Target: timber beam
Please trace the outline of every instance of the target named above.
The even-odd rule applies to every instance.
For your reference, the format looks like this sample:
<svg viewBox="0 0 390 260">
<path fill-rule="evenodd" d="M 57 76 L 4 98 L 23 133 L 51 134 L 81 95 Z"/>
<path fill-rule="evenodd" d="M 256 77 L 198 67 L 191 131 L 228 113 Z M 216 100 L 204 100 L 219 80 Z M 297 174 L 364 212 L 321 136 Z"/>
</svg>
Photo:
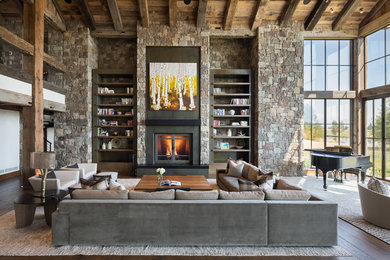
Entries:
<svg viewBox="0 0 390 260">
<path fill-rule="evenodd" d="M 300 1 L 301 0 L 289 0 L 288 6 L 287 7 L 281 17 L 280 24 L 281 27 L 283 27 L 287 25 L 292 19 L 292 17 Z"/>
<path fill-rule="evenodd" d="M 140 17 L 142 26 L 145 27 L 149 27 L 150 23 L 148 7 L 148 0 L 138 0 L 138 4 Z"/>
<path fill-rule="evenodd" d="M 88 1 L 86 0 L 75 0 L 81 13 L 82 18 L 85 24 L 91 31 L 96 29 L 96 26 L 95 21 L 92 15 L 88 5 Z"/>
<path fill-rule="evenodd" d="M 342 27 L 351 16 L 360 4 L 362 0 L 349 0 L 345 5 L 341 11 L 336 18 L 332 25 L 332 30 L 334 30 L 336 31 L 341 29 Z"/>
<path fill-rule="evenodd" d="M 264 17 L 265 11 L 265 10 L 269 2 L 269 0 L 258 0 L 258 3 L 255 16 L 253 18 L 251 28 L 252 31 L 259 27 Z"/>
<path fill-rule="evenodd" d="M 169 23 L 170 27 L 172 27 L 176 26 L 177 18 L 177 0 L 169 0 Z"/>
<path fill-rule="evenodd" d="M 206 15 L 208 0 L 199 0 L 199 2 L 197 14 L 197 27 L 200 28 L 204 28 L 206 25 Z"/>
<path fill-rule="evenodd" d="M 30 43 L 9 31 L 5 28 L 1 26 L 0 27 L 0 39 L 1 39 L 9 44 L 13 46 L 25 54 L 33 56 L 34 54 L 34 46 Z M 58 61 L 53 57 L 49 55 L 45 52 L 43 55 L 43 60 L 49 65 L 60 71 L 64 72 L 68 71 L 65 65 Z"/>
<path fill-rule="evenodd" d="M 372 21 L 362 27 L 359 28 L 359 37 L 362 37 L 374 32 L 377 30 L 382 28 L 388 25 L 390 25 L 390 12 L 389 12 L 387 13 L 386 13 Z"/>
<path fill-rule="evenodd" d="M 332 0 L 319 0 L 316 4 L 314 8 L 310 14 L 305 21 L 304 28 L 305 26 L 305 30 L 312 31 L 318 22 L 329 5 L 331 1 Z"/>
<path fill-rule="evenodd" d="M 96 30 L 91 32 L 91 36 L 95 38 L 122 38 L 126 39 L 135 38 L 137 37 L 137 32 L 133 30 L 115 31 L 114 31 L 111 29 L 98 29 Z"/>
<path fill-rule="evenodd" d="M 231 30 L 235 14 L 237 9 L 238 1 L 239 0 L 229 0 L 225 13 L 224 28 L 224 30 Z"/>
<path fill-rule="evenodd" d="M 118 0 L 107 0 L 108 5 L 112 20 L 116 31 L 123 31 L 123 25 L 121 16 L 117 1 Z"/>
<path fill-rule="evenodd" d="M 388 2 L 388 0 L 379 0 L 377 3 L 371 10 L 364 18 L 364 19 L 360 22 L 359 27 L 362 27 L 368 23 L 382 8 L 384 4 Z"/>
</svg>

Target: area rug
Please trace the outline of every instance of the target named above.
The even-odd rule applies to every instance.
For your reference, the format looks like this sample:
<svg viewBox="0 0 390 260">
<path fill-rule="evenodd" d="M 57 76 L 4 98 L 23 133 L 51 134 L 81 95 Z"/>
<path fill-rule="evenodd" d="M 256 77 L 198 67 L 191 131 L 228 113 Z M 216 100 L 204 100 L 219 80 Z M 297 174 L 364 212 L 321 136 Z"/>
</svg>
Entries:
<svg viewBox="0 0 390 260">
<path fill-rule="evenodd" d="M 331 247 L 221 247 L 207 246 L 203 247 L 197 246 L 181 246 L 177 247 L 159 246 L 71 246 L 51 247 L 51 230 L 46 224 L 42 209 L 38 208 L 33 224 L 31 226 L 19 229 L 15 229 L 15 221 L 14 210 L 0 217 L 0 256 L 43 256 L 66 255 L 138 255 L 146 256 L 150 255 L 159 256 L 343 256 L 341 257 L 351 256 L 351 254 L 343 248 L 339 246 Z"/>
<path fill-rule="evenodd" d="M 306 176 L 302 177 L 285 177 L 289 182 L 299 186 L 307 190 L 313 195 L 325 200 L 338 203 L 339 218 L 340 218 L 386 243 L 390 245 L 390 230 L 378 227 L 369 223 L 363 219 L 360 202 L 356 177 L 350 177 L 342 183 L 335 182 L 331 179 L 328 179 L 328 188 L 326 192 L 323 188 L 323 181 L 322 177 L 317 179 L 313 176 Z"/>
</svg>

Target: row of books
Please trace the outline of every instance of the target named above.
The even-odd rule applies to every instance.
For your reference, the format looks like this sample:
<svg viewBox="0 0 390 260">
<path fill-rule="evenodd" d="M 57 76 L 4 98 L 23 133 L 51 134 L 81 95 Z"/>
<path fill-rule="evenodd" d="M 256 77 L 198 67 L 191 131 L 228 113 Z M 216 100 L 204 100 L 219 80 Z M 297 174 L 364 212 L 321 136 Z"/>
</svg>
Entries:
<svg viewBox="0 0 390 260">
<path fill-rule="evenodd" d="M 111 108 L 98 108 L 98 115 L 115 115 L 115 109 Z"/>
<path fill-rule="evenodd" d="M 244 98 L 233 98 L 235 99 L 231 99 L 231 104 L 238 105 L 245 105 L 250 104 L 250 100 L 246 98 L 242 99 Z"/>
<path fill-rule="evenodd" d="M 123 104 L 133 104 L 133 98 L 121 98 L 122 105 Z"/>
<path fill-rule="evenodd" d="M 108 89 L 110 88 L 104 87 L 98 87 L 98 94 L 113 94 L 116 92 L 113 90 Z"/>
<path fill-rule="evenodd" d="M 214 115 L 225 115 L 225 109 L 214 109 Z"/>
</svg>

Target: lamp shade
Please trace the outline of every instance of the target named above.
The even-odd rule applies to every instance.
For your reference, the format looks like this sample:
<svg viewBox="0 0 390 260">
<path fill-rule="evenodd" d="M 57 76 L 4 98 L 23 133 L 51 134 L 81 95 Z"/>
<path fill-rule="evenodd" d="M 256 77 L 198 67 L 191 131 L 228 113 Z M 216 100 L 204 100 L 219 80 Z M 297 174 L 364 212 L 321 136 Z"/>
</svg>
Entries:
<svg viewBox="0 0 390 260">
<path fill-rule="evenodd" d="M 51 152 L 31 152 L 30 155 L 30 168 L 35 169 L 54 169 L 55 167 L 55 153 Z"/>
</svg>

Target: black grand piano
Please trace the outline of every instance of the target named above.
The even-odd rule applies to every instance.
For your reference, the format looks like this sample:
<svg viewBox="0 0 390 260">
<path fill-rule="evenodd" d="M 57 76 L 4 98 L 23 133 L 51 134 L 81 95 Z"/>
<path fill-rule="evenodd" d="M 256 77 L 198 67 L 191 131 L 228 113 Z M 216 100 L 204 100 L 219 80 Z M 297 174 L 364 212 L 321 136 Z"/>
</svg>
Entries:
<svg viewBox="0 0 390 260">
<path fill-rule="evenodd" d="M 326 191 L 327 187 L 327 173 L 330 171 L 341 171 L 341 182 L 342 180 L 342 173 L 352 173 L 357 175 L 359 182 L 359 173 L 363 184 L 365 179 L 367 169 L 373 166 L 370 160 L 370 156 L 364 155 L 353 154 L 352 152 L 338 152 L 321 149 L 310 149 L 311 153 L 311 165 L 316 166 L 316 175 L 318 178 L 318 169 L 323 172 L 323 187 Z"/>
</svg>

